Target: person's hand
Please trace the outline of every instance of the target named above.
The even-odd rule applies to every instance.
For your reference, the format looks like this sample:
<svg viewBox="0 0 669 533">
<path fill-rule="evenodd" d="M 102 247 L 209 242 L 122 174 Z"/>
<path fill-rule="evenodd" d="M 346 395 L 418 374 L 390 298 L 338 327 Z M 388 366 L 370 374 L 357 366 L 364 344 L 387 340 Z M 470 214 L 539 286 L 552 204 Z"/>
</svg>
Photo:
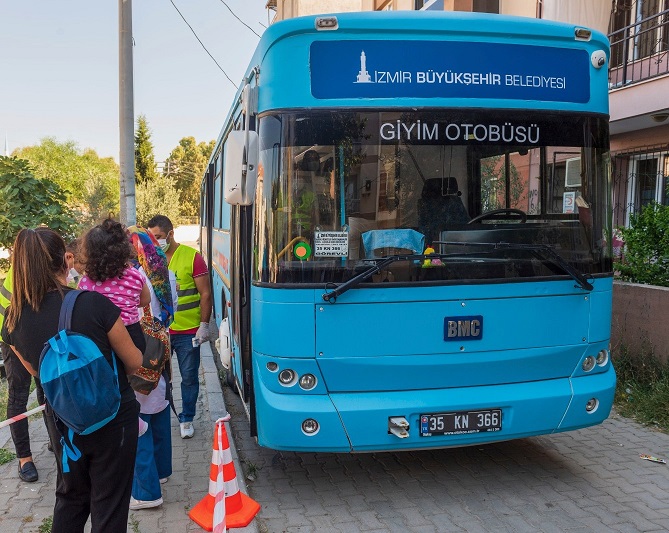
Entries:
<svg viewBox="0 0 669 533">
<path fill-rule="evenodd" d="M 195 337 L 199 344 L 206 343 L 209 339 L 209 327 L 208 323 L 204 322 L 200 322 L 200 325 L 195 335 Z"/>
</svg>

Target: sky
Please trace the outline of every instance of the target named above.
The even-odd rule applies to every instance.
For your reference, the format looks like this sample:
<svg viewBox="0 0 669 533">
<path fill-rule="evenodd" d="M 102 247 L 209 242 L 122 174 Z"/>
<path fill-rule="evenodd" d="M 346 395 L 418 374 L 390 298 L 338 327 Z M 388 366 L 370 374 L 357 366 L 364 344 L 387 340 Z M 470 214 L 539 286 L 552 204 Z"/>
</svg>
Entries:
<svg viewBox="0 0 669 533">
<path fill-rule="evenodd" d="M 10 153 L 17 148 L 36 144 L 44 137 L 54 137 L 60 142 L 75 141 L 80 149 L 92 148 L 101 156 L 119 160 L 119 103 L 118 22 L 119 0 L 0 0 L 0 155 L 4 155 L 6 137 Z M 163 162 L 182 137 L 193 136 L 198 142 L 216 139 L 237 90 L 199 43 L 170 0 L 134 0 L 132 4 L 134 83 L 134 115 L 146 115 L 157 162 Z M 259 38 L 233 16 L 227 6 L 260 36 L 268 24 L 266 0 L 183 0 L 172 0 L 222 69 L 238 84 L 245 72 Z"/>
</svg>

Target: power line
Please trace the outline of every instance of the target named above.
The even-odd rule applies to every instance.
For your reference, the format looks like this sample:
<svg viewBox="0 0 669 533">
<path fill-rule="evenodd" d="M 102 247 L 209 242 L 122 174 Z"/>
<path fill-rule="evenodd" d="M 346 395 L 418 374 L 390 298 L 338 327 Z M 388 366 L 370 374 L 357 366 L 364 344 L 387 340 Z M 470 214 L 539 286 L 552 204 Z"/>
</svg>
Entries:
<svg viewBox="0 0 669 533">
<path fill-rule="evenodd" d="M 235 88 L 238 89 L 238 87 L 233 81 L 208 50 L 198 36 L 192 27 L 180 11 L 176 5 L 173 0 L 169 0 L 173 6 L 190 29 L 193 34 L 206 52 L 211 58 L 226 77 Z"/>
<path fill-rule="evenodd" d="M 232 14 L 236 19 L 251 31 L 258 37 L 262 37 L 256 32 L 247 24 L 240 18 L 235 14 L 235 13 L 224 0 L 220 0 Z"/>
</svg>

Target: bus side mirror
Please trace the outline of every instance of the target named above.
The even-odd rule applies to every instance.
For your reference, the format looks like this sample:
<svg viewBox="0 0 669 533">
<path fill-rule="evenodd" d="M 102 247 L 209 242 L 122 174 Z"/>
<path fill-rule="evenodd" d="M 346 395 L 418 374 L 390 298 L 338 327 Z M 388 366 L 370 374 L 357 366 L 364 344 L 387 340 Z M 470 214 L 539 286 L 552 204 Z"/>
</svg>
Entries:
<svg viewBox="0 0 669 533">
<path fill-rule="evenodd" d="M 232 205 L 251 205 L 254 199 L 257 177 L 257 171 L 259 155 L 257 131 L 239 131 L 235 130 L 230 132 L 225 142 L 223 171 L 224 179 L 224 197 L 226 202 Z M 248 134 L 248 149 L 246 145 L 246 138 Z"/>
</svg>

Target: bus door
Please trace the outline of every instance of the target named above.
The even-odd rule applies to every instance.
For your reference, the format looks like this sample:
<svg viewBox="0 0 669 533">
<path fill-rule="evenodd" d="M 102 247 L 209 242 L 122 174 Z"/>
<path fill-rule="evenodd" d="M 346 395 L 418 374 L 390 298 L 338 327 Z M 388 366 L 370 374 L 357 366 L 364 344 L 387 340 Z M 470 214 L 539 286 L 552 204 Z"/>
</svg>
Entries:
<svg viewBox="0 0 669 533">
<path fill-rule="evenodd" d="M 233 362 L 236 379 L 244 401 L 250 402 L 252 378 L 251 356 L 250 317 L 251 234 L 252 226 L 252 207 L 234 206 L 231 210 L 231 258 L 230 265 L 231 301 L 230 314 L 233 338 L 237 349 L 237 356 Z"/>
</svg>

